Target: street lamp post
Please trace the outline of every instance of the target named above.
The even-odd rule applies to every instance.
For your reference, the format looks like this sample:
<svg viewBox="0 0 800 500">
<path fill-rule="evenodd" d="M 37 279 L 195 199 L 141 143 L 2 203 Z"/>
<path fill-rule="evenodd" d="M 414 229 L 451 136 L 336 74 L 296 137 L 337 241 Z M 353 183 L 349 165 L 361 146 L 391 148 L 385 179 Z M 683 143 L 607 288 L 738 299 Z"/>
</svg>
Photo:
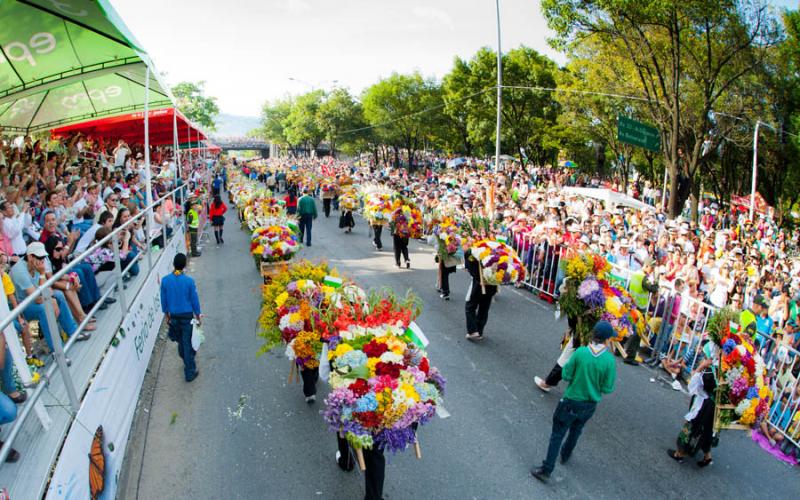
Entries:
<svg viewBox="0 0 800 500">
<path fill-rule="evenodd" d="M 752 170 L 752 176 L 749 218 L 752 222 L 754 220 L 755 198 L 756 192 L 757 170 L 757 164 L 759 129 L 761 122 L 757 120 L 754 132 L 753 159 Z"/>
<path fill-rule="evenodd" d="M 502 63 L 501 40 L 500 10 L 499 5 L 499 0 L 496 0 L 497 39 L 497 110 L 496 127 L 495 156 L 495 171 L 499 166 L 500 160 L 501 148 L 502 94 Z"/>
</svg>

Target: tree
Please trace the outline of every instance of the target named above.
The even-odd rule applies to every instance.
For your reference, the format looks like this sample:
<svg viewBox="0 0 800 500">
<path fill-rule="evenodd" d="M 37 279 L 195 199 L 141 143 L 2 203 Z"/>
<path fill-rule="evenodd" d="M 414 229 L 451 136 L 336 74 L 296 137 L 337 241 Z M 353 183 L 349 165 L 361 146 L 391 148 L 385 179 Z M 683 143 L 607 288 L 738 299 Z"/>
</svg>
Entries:
<svg viewBox="0 0 800 500">
<path fill-rule="evenodd" d="M 267 102 L 262 106 L 261 119 L 261 126 L 257 132 L 258 136 L 268 141 L 281 145 L 290 145 L 285 133 L 284 122 L 291 111 L 294 99 L 288 96 L 283 98 Z"/>
<path fill-rule="evenodd" d="M 504 86 L 517 87 L 504 89 L 502 113 L 503 122 L 501 143 L 504 150 L 512 152 L 522 159 L 524 151 L 538 165 L 555 159 L 559 144 L 555 135 L 558 104 L 553 98 L 551 91 L 532 90 L 525 87 L 533 87 L 553 89 L 556 85 L 555 76 L 558 70 L 554 62 L 530 48 L 520 47 L 503 55 Z M 468 61 L 456 58 L 453 70 L 443 79 L 443 91 L 445 102 L 445 113 L 456 125 L 466 149 L 470 151 L 474 148 L 485 154 L 493 154 L 496 129 L 496 93 L 490 92 L 496 84 L 496 54 L 490 48 L 482 48 Z"/>
<path fill-rule="evenodd" d="M 205 95 L 204 89 L 205 81 L 197 82 L 181 82 L 172 87 L 172 93 L 175 98 L 178 109 L 190 120 L 206 129 L 208 131 L 216 131 L 215 117 L 219 114 L 219 109 L 217 105 L 215 97 L 209 97 Z"/>
<path fill-rule="evenodd" d="M 394 73 L 389 77 L 381 80 L 364 91 L 361 99 L 365 117 L 370 124 L 376 127 L 375 133 L 381 141 L 394 147 L 394 160 L 396 165 L 400 165 L 399 150 L 404 147 L 409 156 L 409 169 L 414 167 L 414 154 L 424 142 L 425 136 L 431 129 L 430 125 L 431 117 L 426 113 L 442 105 L 440 87 L 432 80 L 423 78 L 419 72 L 408 75 Z"/>
<path fill-rule="evenodd" d="M 713 125 L 709 117 L 732 86 L 760 66 L 769 47 L 775 43 L 777 28 L 763 0 L 543 0 L 542 9 L 550 28 L 557 32 L 552 44 L 573 54 L 588 39 L 593 38 L 630 60 L 634 67 L 641 93 L 647 98 L 645 112 L 661 131 L 663 158 L 669 170 L 670 201 L 669 214 L 676 217 L 693 187 L 693 179 L 704 162 L 704 144 Z"/>
<path fill-rule="evenodd" d="M 346 89 L 337 88 L 324 97 L 317 110 L 317 122 L 320 129 L 329 142 L 331 154 L 335 156 L 335 152 L 340 140 L 346 142 L 350 140 L 355 141 L 357 137 L 352 134 L 341 137 L 342 133 L 364 127 L 365 123 L 361 106 Z"/>
<path fill-rule="evenodd" d="M 325 95 L 323 90 L 315 90 L 299 96 L 294 101 L 289 113 L 282 122 L 284 133 L 289 144 L 304 145 L 309 152 L 315 150 L 325 137 L 325 133 L 321 128 L 318 119 L 318 111 Z"/>
</svg>

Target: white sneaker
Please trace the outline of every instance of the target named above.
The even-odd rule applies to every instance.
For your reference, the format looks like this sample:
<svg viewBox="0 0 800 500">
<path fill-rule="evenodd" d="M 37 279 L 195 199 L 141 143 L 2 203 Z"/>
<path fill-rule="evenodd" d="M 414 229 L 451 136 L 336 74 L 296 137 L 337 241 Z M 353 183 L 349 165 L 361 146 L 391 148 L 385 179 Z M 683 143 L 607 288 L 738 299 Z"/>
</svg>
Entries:
<svg viewBox="0 0 800 500">
<path fill-rule="evenodd" d="M 671 385 L 672 388 L 677 391 L 681 391 L 682 390 L 682 386 L 678 380 L 674 380 Z"/>
<path fill-rule="evenodd" d="M 312 396 L 308 396 L 305 398 L 305 402 L 310 404 L 316 401 L 316 396 L 314 395 L 310 395 Z"/>
<path fill-rule="evenodd" d="M 337 464 L 338 464 L 341 457 L 341 455 L 340 451 L 337 450 L 335 456 Z"/>
<path fill-rule="evenodd" d="M 538 388 L 542 391 L 546 393 L 549 393 L 551 389 L 540 377 L 536 376 L 535 375 L 534 380 L 534 381 Z"/>
</svg>

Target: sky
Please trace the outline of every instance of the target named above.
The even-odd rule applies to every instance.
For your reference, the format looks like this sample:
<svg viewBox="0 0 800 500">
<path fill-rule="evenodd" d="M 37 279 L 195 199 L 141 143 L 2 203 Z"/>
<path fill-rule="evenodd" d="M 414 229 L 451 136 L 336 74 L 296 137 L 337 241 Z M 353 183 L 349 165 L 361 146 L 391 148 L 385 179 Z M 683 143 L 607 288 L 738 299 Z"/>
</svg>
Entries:
<svg viewBox="0 0 800 500">
<path fill-rule="evenodd" d="M 263 102 L 289 94 L 300 94 L 316 88 L 345 87 L 356 93 L 395 71 L 402 73 L 418 70 L 425 76 L 442 77 L 452 68 L 454 56 L 469 58 L 482 46 L 497 47 L 495 1 L 488 0 L 111 0 L 112 4 L 171 85 L 180 81 L 206 81 L 206 95 L 217 97 L 221 112 L 241 115 L 258 116 Z M 563 64 L 566 59 L 547 45 L 548 29 L 541 13 L 539 0 L 500 0 L 503 51 L 523 45 L 530 46 Z M 770 0 L 775 6 L 797 8 L 797 0 Z"/>
<path fill-rule="evenodd" d="M 171 85 L 186 80 L 205 80 L 207 94 L 217 97 L 221 112 L 257 116 L 264 101 L 288 94 L 298 94 L 317 88 L 346 87 L 356 93 L 395 71 L 403 73 L 418 70 L 425 76 L 441 77 L 451 69 L 455 55 L 468 58 L 483 46 L 497 47 L 495 1 L 489 0 L 110 0 L 113 5 Z M 525 44 L 563 62 L 563 58 L 546 45 L 547 26 L 540 13 L 539 0 L 500 0 L 503 51 Z"/>
</svg>

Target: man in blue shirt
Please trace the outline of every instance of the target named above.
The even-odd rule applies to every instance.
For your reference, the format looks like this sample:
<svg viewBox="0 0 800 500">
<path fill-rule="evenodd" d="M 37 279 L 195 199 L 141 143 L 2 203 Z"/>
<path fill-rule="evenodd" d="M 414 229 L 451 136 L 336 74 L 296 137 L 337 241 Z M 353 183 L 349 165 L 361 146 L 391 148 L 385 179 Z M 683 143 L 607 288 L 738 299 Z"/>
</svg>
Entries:
<svg viewBox="0 0 800 500">
<path fill-rule="evenodd" d="M 173 260 L 174 272 L 162 278 L 160 288 L 162 310 L 166 316 L 169 327 L 168 335 L 171 340 L 178 343 L 178 354 L 183 359 L 185 378 L 187 382 L 193 381 L 199 374 L 195 362 L 195 352 L 191 342 L 193 329 L 192 318 L 196 318 L 199 324 L 202 318 L 198 294 L 194 280 L 183 273 L 188 259 L 184 253 L 177 253 Z"/>
</svg>

